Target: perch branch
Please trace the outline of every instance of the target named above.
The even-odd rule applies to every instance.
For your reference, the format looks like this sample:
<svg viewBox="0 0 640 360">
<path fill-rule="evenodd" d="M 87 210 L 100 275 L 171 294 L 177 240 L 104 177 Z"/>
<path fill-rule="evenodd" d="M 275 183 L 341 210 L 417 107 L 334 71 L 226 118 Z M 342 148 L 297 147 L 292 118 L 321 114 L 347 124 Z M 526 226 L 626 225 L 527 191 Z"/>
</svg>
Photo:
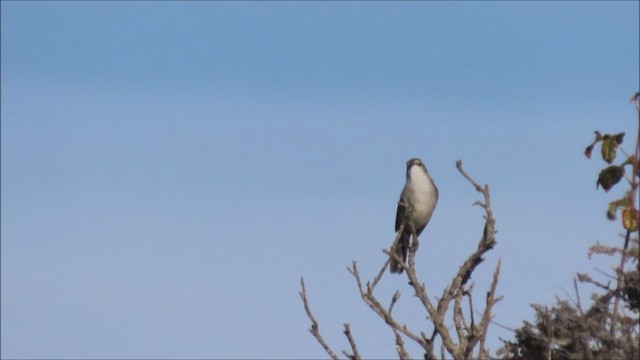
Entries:
<svg viewBox="0 0 640 360">
<path fill-rule="evenodd" d="M 401 225 L 391 248 L 382 250 L 388 256 L 386 261 L 373 279 L 364 286 L 355 261 L 347 269 L 355 278 L 361 298 L 393 331 L 396 342 L 396 350 L 400 359 L 411 359 L 406 350 L 403 336 L 413 340 L 425 350 L 424 359 L 436 359 L 434 340 L 439 335 L 442 341 L 441 354 L 443 358 L 447 351 L 451 357 L 457 359 L 471 358 L 473 349 L 477 343 L 481 342 L 479 357 L 484 358 L 487 354 L 484 348 L 488 324 L 492 322 L 491 307 L 502 298 L 495 298 L 495 290 L 497 285 L 500 267 L 499 261 L 490 290 L 487 294 L 487 303 L 479 325 L 475 325 L 474 313 L 471 293 L 473 286 L 466 286 L 473 272 L 484 259 L 483 255 L 496 245 L 495 234 L 495 223 L 491 206 L 488 185 L 480 186 L 463 170 L 461 161 L 457 161 L 456 166 L 459 171 L 484 197 L 484 201 L 475 203 L 485 210 L 485 224 L 482 236 L 475 251 L 467 258 L 454 277 L 435 306 L 429 298 L 425 284 L 418 279 L 415 267 L 415 256 L 420 244 L 414 224 L 406 222 Z M 434 327 L 430 339 L 422 332 L 418 335 L 394 319 L 392 312 L 401 295 L 398 291 L 393 295 L 390 305 L 386 309 L 375 296 L 373 292 L 384 275 L 392 260 L 397 262 L 406 275 L 415 294 L 425 309 Z M 302 289 L 300 293 L 307 315 L 312 323 L 310 331 L 333 360 L 338 358 L 320 335 L 317 322 L 309 308 L 303 279 L 300 280 Z M 399 241 L 407 226 L 411 229 L 412 235 L 406 263 L 395 251 Z M 349 323 L 344 323 L 344 333 L 351 347 L 352 355 L 343 350 L 344 355 L 351 359 L 361 359 L 350 330 Z M 455 329 L 459 344 L 455 342 L 445 322 L 445 316 L 452 301 L 454 301 L 453 318 Z M 469 295 L 471 324 L 467 324 L 461 306 L 462 298 Z M 408 211 L 412 211 L 402 198 L 398 205 L 404 205 Z"/>
</svg>

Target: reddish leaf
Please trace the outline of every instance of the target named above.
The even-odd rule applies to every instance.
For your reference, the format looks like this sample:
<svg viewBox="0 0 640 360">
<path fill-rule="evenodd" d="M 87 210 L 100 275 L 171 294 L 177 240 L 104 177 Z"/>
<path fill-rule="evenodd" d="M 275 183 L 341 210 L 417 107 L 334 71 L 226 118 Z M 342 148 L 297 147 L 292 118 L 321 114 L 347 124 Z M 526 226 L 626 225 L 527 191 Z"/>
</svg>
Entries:
<svg viewBox="0 0 640 360">
<path fill-rule="evenodd" d="M 596 137 L 592 144 L 587 147 L 584 152 L 585 156 L 589 159 L 591 158 L 591 155 L 594 147 L 596 143 L 603 140 L 603 138 L 600 132 L 598 131 L 594 131 Z"/>
<path fill-rule="evenodd" d="M 591 158 L 591 154 L 593 150 L 595 144 L 592 144 L 586 148 L 584 153 L 587 158 L 589 159 Z"/>
</svg>

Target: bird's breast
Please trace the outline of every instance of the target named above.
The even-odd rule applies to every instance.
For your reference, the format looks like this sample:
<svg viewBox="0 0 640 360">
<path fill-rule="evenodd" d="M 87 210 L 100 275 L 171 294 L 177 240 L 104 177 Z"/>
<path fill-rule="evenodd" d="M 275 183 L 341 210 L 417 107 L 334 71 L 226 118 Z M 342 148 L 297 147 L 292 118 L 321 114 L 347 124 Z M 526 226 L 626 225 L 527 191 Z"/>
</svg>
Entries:
<svg viewBox="0 0 640 360">
<path fill-rule="evenodd" d="M 426 173 L 417 171 L 412 173 L 411 179 L 407 184 L 407 189 L 409 193 L 409 199 L 411 199 L 412 213 L 412 221 L 418 226 L 420 226 L 427 223 L 430 219 L 437 201 L 437 191 L 432 181 Z"/>
</svg>

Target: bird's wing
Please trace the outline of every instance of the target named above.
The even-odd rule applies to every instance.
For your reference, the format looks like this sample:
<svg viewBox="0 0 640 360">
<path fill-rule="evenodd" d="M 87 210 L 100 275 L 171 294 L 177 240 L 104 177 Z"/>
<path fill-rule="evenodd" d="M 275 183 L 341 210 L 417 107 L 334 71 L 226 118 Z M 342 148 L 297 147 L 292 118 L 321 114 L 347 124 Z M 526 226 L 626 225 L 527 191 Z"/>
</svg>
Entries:
<svg viewBox="0 0 640 360">
<path fill-rule="evenodd" d="M 402 194 L 398 203 L 397 211 L 396 216 L 395 231 L 397 232 L 400 228 L 405 220 L 406 208 L 405 206 L 400 203 L 404 203 L 403 199 Z"/>
</svg>

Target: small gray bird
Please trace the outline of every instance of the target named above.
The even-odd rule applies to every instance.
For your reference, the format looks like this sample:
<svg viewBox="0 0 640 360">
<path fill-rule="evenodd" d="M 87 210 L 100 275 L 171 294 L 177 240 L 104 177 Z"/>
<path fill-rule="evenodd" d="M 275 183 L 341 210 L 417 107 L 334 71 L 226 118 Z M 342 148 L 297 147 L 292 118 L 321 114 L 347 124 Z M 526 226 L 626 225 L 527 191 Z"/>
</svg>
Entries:
<svg viewBox="0 0 640 360">
<path fill-rule="evenodd" d="M 419 236 L 430 220 L 437 203 L 438 197 L 438 190 L 421 159 L 414 158 L 407 161 L 406 168 L 406 183 L 401 194 L 396 216 L 395 231 L 399 231 L 403 223 L 405 223 L 404 231 L 400 236 L 399 241 L 392 247 L 391 251 L 393 251 L 406 262 L 408 248 L 412 232 L 411 223 L 415 227 L 416 233 Z M 402 273 L 403 269 L 399 263 L 392 258 L 390 265 L 390 269 L 391 273 Z"/>
</svg>

